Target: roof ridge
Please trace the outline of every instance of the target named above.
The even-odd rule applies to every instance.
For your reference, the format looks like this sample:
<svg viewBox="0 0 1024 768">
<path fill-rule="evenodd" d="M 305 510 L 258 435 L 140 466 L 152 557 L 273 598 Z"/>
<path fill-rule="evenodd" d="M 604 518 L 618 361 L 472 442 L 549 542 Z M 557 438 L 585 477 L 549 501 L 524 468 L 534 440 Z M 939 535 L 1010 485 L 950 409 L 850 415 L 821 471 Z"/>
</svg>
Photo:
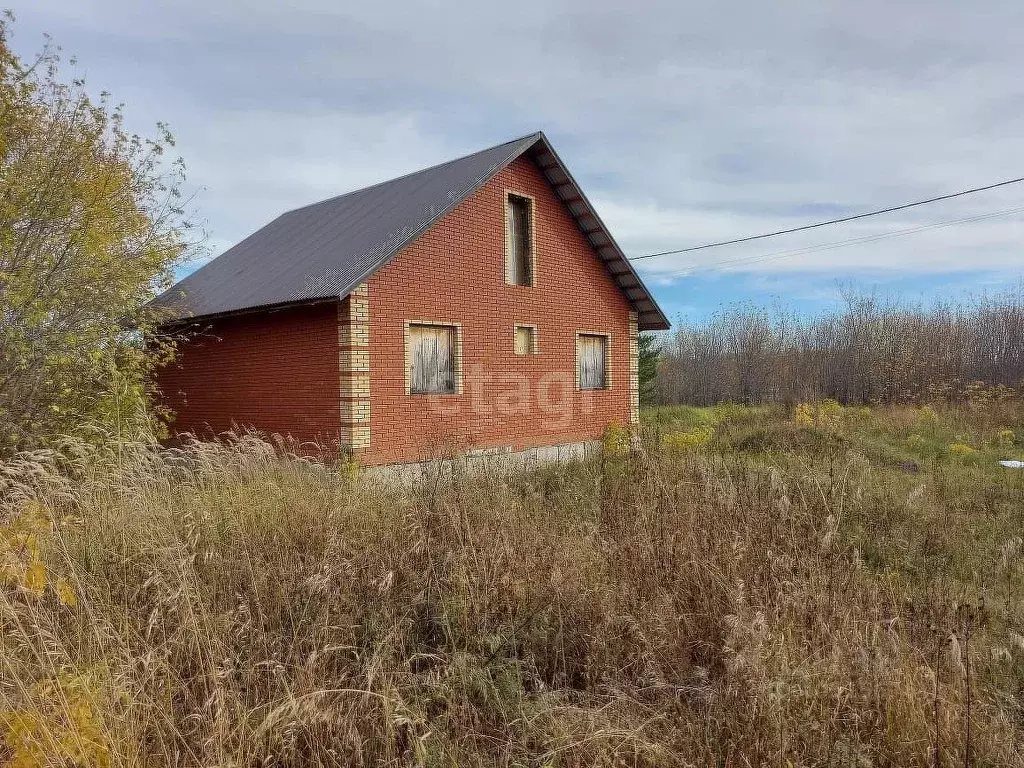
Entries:
<svg viewBox="0 0 1024 768">
<path fill-rule="evenodd" d="M 286 212 L 219 255 L 150 302 L 151 307 L 168 310 L 167 323 L 341 297 L 380 269 L 407 246 L 516 159 L 537 151 L 534 161 L 632 307 L 641 330 L 666 329 L 669 322 L 542 130 L 410 173 Z"/>
<path fill-rule="evenodd" d="M 359 188 L 287 210 L 279 214 L 281 216 L 352 195 L 405 179 L 441 168 L 505 146 L 515 144 L 530 139 L 538 140 L 544 137 L 543 131 L 536 131 L 517 138 L 426 167 L 398 176 L 390 178 Z"/>
</svg>

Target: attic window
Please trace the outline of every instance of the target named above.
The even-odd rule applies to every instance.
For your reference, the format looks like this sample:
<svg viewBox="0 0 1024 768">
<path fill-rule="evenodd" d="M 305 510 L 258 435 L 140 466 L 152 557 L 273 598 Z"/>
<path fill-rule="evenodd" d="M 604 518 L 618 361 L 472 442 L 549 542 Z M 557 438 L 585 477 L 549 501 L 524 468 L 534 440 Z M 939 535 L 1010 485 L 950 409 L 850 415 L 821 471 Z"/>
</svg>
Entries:
<svg viewBox="0 0 1024 768">
<path fill-rule="evenodd" d="M 533 199 L 513 193 L 508 193 L 506 197 L 506 280 L 511 285 L 532 286 L 534 282 L 534 240 Z"/>
</svg>

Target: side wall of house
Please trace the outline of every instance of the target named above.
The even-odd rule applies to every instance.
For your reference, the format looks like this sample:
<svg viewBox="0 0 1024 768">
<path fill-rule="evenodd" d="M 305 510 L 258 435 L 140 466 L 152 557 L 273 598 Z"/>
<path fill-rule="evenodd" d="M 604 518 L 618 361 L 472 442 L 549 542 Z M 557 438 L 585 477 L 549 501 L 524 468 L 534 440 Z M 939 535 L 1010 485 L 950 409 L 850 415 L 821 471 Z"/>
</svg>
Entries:
<svg viewBox="0 0 1024 768">
<path fill-rule="evenodd" d="M 335 450 L 340 438 L 341 408 L 339 344 L 339 326 L 347 315 L 347 302 L 335 302 L 278 311 L 235 316 L 205 323 L 195 328 L 187 340 L 180 343 L 175 361 L 157 372 L 156 383 L 162 395 L 162 402 L 175 413 L 171 433 L 193 432 L 205 436 L 230 430 L 233 425 L 289 436 L 301 442 L 317 442 L 329 450 Z"/>
<path fill-rule="evenodd" d="M 369 464 L 411 461 L 458 451 L 490 448 L 512 450 L 599 438 L 610 422 L 626 424 L 636 419 L 636 323 L 629 304 L 566 209 L 531 159 L 520 158 L 462 203 L 368 281 L 370 436 L 360 460 Z M 407 392 L 407 323 L 412 322 L 448 323 L 459 327 L 461 391 L 453 395 L 412 395 Z M 504 198 L 509 191 L 534 198 L 534 286 L 506 284 Z M 608 389 L 577 391 L 576 336 L 583 331 L 608 335 Z M 514 355 L 514 328 L 517 324 L 536 327 L 537 354 Z"/>
</svg>

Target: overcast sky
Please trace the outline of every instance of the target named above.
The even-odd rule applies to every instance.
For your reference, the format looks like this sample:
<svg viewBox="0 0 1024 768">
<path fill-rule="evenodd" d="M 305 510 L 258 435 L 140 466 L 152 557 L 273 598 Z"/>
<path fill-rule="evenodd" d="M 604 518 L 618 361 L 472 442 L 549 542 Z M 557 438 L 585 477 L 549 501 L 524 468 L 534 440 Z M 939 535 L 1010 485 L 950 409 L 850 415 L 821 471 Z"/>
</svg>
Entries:
<svg viewBox="0 0 1024 768">
<path fill-rule="evenodd" d="M 1024 175 L 1024 5 L 1019 0 L 747 3 L 553 2 L 488 3 L 181 0 L 36 0 L 15 3 L 14 47 L 25 55 L 39 49 L 45 31 L 77 62 L 92 91 L 107 90 L 126 105 L 130 127 L 146 133 L 160 119 L 174 130 L 215 255 L 285 210 L 468 153 L 542 128 L 630 256 L 795 226 Z M 916 297 L 959 295 L 1006 286 L 1024 276 L 1022 212 L 852 245 L 762 260 L 758 257 L 1024 207 L 1024 184 L 896 214 L 764 241 L 642 261 L 640 271 L 670 316 L 700 317 L 730 299 L 783 300 L 812 311 L 835 300 L 837 279 Z"/>
</svg>

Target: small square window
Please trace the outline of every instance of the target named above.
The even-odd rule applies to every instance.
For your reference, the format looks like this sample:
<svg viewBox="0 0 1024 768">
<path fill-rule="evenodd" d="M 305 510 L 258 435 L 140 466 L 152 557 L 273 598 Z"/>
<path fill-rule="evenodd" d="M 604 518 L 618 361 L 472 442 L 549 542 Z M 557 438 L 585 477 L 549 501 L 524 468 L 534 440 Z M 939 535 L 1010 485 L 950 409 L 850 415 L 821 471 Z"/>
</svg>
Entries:
<svg viewBox="0 0 1024 768">
<path fill-rule="evenodd" d="M 507 282 L 514 285 L 530 286 L 534 284 L 533 202 L 529 197 L 509 193 L 506 197 L 506 274 Z"/>
<path fill-rule="evenodd" d="M 605 389 L 608 385 L 607 365 L 608 361 L 608 337 L 604 335 L 582 333 L 577 335 L 577 358 L 578 386 L 580 390 Z"/>
<path fill-rule="evenodd" d="M 538 351 L 537 338 L 537 332 L 535 326 L 523 325 L 517 325 L 514 329 L 514 353 L 517 355 L 523 355 L 534 354 Z"/>
<path fill-rule="evenodd" d="M 410 394 L 453 394 L 457 392 L 457 330 L 456 326 L 442 325 L 410 324 L 409 329 L 409 388 Z"/>
</svg>

